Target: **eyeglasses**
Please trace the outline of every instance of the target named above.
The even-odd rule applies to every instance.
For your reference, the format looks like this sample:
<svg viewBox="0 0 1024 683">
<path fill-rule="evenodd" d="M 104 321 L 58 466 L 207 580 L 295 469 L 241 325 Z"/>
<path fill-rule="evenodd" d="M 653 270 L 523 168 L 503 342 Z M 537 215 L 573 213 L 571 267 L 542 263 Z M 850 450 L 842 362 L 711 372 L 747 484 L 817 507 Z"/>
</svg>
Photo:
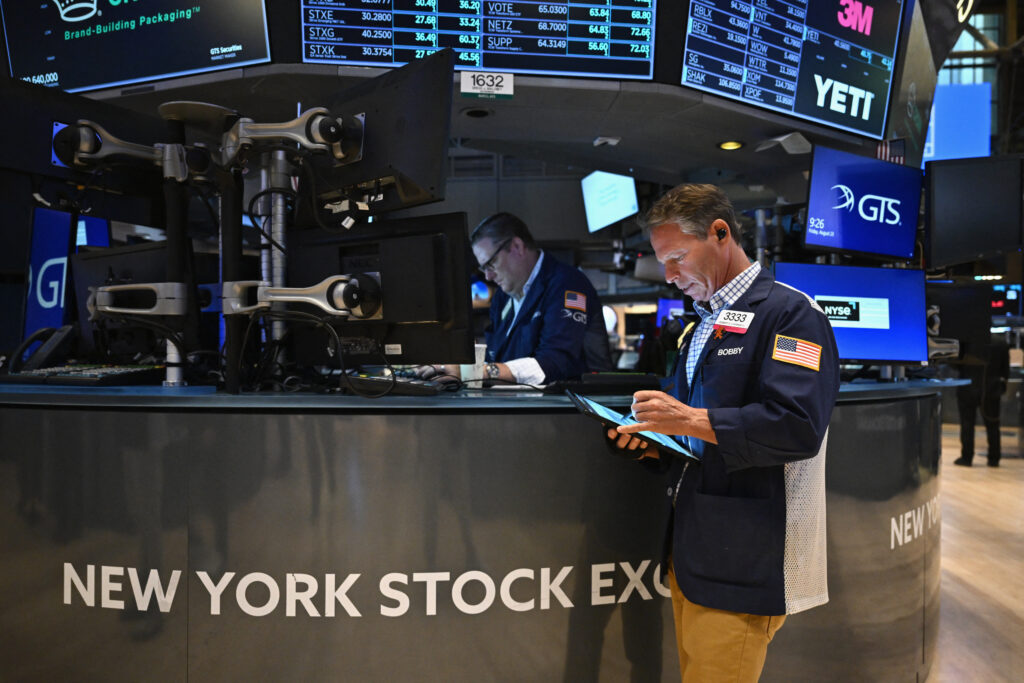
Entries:
<svg viewBox="0 0 1024 683">
<path fill-rule="evenodd" d="M 485 273 L 488 271 L 492 271 L 494 266 L 494 262 L 507 245 L 509 245 L 513 238 L 510 237 L 502 242 L 488 260 L 478 266 L 481 273 Z"/>
</svg>

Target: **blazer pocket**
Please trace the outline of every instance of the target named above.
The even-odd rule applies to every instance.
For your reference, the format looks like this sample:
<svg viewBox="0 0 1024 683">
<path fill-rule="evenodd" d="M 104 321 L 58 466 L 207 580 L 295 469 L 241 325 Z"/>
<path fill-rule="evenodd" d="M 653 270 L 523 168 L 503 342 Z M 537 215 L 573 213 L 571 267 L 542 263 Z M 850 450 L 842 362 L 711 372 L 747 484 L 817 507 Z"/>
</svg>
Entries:
<svg viewBox="0 0 1024 683">
<path fill-rule="evenodd" d="M 687 570 L 695 576 L 712 581 L 743 586 L 763 586 L 769 582 L 776 567 L 781 564 L 781 550 L 776 542 L 775 523 L 771 515 L 772 504 L 769 499 L 738 498 L 695 493 L 689 518 L 685 520 L 681 548 Z"/>
</svg>

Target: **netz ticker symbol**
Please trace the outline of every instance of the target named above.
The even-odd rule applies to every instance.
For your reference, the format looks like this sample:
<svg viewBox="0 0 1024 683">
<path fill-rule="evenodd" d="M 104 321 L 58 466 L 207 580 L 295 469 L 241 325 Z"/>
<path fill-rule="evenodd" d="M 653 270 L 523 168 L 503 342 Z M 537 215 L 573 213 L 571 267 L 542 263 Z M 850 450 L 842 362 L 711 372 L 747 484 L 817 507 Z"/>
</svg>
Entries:
<svg viewBox="0 0 1024 683">
<path fill-rule="evenodd" d="M 857 201 L 852 189 L 845 185 L 837 184 L 830 188 L 839 191 L 840 196 L 839 203 L 831 208 L 840 210 L 845 209 L 852 212 L 855 205 L 861 218 L 866 221 L 884 223 L 888 225 L 900 224 L 901 218 L 898 209 L 900 205 L 900 200 L 871 194 L 865 194 Z"/>
<path fill-rule="evenodd" d="M 98 8 L 98 0 L 53 0 L 62 19 L 67 22 L 77 22 L 86 20 L 97 14 Z"/>
</svg>

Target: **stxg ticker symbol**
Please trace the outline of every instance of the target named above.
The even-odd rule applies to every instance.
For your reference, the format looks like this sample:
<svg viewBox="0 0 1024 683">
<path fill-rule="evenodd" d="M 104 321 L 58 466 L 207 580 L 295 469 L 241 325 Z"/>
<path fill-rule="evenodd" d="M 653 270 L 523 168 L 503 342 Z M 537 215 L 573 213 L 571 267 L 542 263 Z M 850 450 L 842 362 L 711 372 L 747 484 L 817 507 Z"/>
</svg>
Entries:
<svg viewBox="0 0 1024 683">
<path fill-rule="evenodd" d="M 61 17 L 66 22 L 77 22 L 86 20 L 97 14 L 98 10 L 98 0 L 53 0 Z"/>
<path fill-rule="evenodd" d="M 861 218 L 868 222 L 876 222 L 891 225 L 899 224 L 902 220 L 898 209 L 900 205 L 900 200 L 877 195 L 867 194 L 863 195 L 858 202 L 850 187 L 838 183 L 830 188 L 839 191 L 840 195 L 839 203 L 831 208 L 836 209 L 846 209 L 852 212 L 855 204 Z"/>
</svg>

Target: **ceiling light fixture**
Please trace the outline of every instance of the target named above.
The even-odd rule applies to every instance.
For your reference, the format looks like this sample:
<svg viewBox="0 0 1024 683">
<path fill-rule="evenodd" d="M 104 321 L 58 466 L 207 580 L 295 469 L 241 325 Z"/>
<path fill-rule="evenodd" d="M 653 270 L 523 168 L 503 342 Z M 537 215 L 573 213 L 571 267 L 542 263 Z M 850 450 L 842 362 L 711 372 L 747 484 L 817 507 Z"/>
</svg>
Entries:
<svg viewBox="0 0 1024 683">
<path fill-rule="evenodd" d="M 737 150 L 743 147 L 744 143 L 742 141 L 730 140 L 719 142 L 718 147 L 721 149 L 727 151 L 732 151 Z"/>
</svg>

